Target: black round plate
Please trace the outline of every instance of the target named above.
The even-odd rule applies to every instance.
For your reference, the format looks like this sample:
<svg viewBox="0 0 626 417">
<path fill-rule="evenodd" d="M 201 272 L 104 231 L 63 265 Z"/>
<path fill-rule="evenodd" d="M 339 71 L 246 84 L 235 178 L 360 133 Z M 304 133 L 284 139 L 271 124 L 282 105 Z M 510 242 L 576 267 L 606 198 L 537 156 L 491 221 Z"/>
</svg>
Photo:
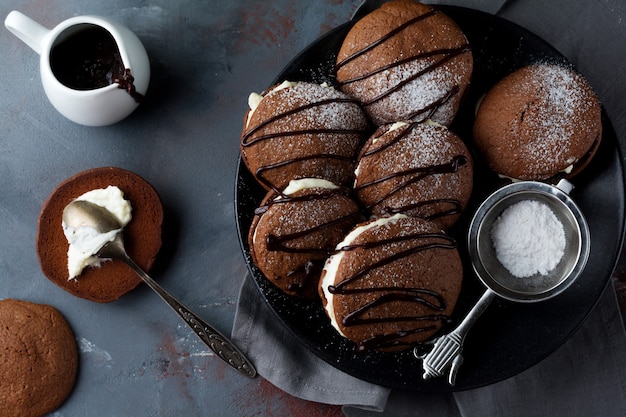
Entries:
<svg viewBox="0 0 626 417">
<path fill-rule="evenodd" d="M 624 178 L 617 138 L 610 121 L 603 115 L 603 141 L 594 159 L 585 171 L 574 179 L 575 188 L 571 195 L 581 208 L 588 222 L 591 234 L 591 254 L 584 273 L 570 288 L 556 298 L 535 304 L 518 304 L 498 299 L 490 306 L 470 332 L 464 344 L 464 362 L 459 371 L 455 386 L 449 386 L 444 378 L 423 381 L 420 361 L 409 351 L 399 353 L 357 352 L 354 344 L 340 336 L 331 326 L 319 302 L 301 301 L 285 295 L 266 279 L 250 259 L 247 237 L 253 214 L 265 193 L 240 161 L 236 189 L 236 212 L 242 249 L 252 275 L 269 306 L 302 343 L 331 365 L 358 378 L 388 387 L 422 391 L 452 391 L 476 388 L 508 378 L 536 364 L 558 348 L 574 333 L 594 306 L 609 281 L 620 251 L 624 225 Z M 469 143 L 475 103 L 492 85 L 517 68 L 536 62 L 568 62 L 561 54 L 544 41 L 521 27 L 501 18 L 471 9 L 441 5 L 442 10 L 458 23 L 468 38 L 474 53 L 475 66 L 472 83 L 452 129 Z M 348 22 L 323 36 L 299 54 L 276 79 L 334 83 L 333 67 L 339 47 L 354 22 Z M 460 243 L 464 242 L 468 219 L 482 200 L 499 186 L 498 181 L 478 162 L 476 168 L 473 199 L 458 227 L 453 232 Z M 463 289 L 455 310 L 452 326 L 456 325 L 476 301 L 484 289 L 472 273 L 464 249 L 460 248 L 466 260 Z"/>
</svg>

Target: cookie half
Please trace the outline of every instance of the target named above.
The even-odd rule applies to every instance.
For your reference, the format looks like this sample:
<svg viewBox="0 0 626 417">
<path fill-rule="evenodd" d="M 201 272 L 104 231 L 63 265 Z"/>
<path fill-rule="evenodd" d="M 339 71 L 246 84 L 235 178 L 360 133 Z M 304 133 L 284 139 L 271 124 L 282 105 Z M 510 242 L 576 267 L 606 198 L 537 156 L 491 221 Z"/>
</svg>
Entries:
<svg viewBox="0 0 626 417">
<path fill-rule="evenodd" d="M 464 34 L 455 22 L 438 9 L 412 0 L 389 1 L 359 20 L 347 34 L 338 54 L 336 66 L 336 77 L 341 90 L 362 102 L 367 113 L 377 125 L 406 120 L 419 121 L 429 119 L 448 126 L 456 115 L 464 92 L 469 84 L 473 68 L 473 58 L 470 46 Z"/>
<path fill-rule="evenodd" d="M 1 408 L 0 415 L 7 416 L 36 417 L 44 416 L 60 407 L 70 394 L 75 384 L 78 364 L 78 354 L 74 335 L 68 323 L 59 311 L 52 306 L 11 299 L 0 300 L 0 365 L 2 369 L 0 376 L 0 392 Z"/>
<path fill-rule="evenodd" d="M 81 195 L 92 190 L 114 185 L 123 191 L 125 199 L 130 201 L 132 208 L 132 219 L 123 231 L 127 253 L 144 271 L 149 271 L 154 263 L 162 242 L 163 208 L 158 193 L 148 182 L 135 173 L 120 168 L 110 167 L 102 167 L 81 172 L 61 183 L 49 196 L 42 207 L 38 222 L 36 249 L 41 269 L 44 275 L 54 283 L 75 296 L 98 302 L 108 302 L 113 301 L 135 288 L 142 281 L 133 270 L 121 261 L 117 260 L 103 262 L 101 266 L 86 268 L 76 279 L 68 280 L 67 252 L 69 246 L 62 227 L 62 216 L 65 206 Z"/>
</svg>

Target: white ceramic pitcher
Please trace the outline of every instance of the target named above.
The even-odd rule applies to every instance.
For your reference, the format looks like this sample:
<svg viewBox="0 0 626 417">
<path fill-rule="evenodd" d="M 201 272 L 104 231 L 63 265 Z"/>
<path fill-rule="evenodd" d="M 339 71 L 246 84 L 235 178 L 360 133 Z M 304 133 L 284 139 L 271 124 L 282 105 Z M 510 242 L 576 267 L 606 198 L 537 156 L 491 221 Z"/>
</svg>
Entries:
<svg viewBox="0 0 626 417">
<path fill-rule="evenodd" d="M 91 15 L 79 16 L 67 19 L 51 30 L 46 28 L 18 11 L 10 11 L 5 20 L 5 27 L 40 55 L 40 71 L 42 83 L 48 99 L 61 114 L 76 123 L 88 126 L 104 126 L 118 122 L 134 111 L 140 102 L 136 98 L 144 96 L 148 88 L 150 76 L 150 67 L 148 57 L 144 47 L 136 35 L 124 26 L 113 22 L 105 18 Z M 65 40 L 83 30 L 94 26 L 99 27 L 109 32 L 117 46 L 124 68 L 129 69 L 133 79 L 134 91 L 140 95 L 132 95 L 118 83 L 113 83 L 103 87 L 85 90 L 70 88 L 59 81 L 52 71 L 50 56 L 54 47 Z"/>
</svg>

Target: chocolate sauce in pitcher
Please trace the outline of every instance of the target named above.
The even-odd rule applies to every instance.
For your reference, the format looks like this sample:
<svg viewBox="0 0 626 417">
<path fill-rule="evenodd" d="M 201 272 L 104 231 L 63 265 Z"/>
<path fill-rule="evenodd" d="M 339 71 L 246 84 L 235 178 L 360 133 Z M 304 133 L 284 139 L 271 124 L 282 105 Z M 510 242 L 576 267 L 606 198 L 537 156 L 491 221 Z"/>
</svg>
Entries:
<svg viewBox="0 0 626 417">
<path fill-rule="evenodd" d="M 142 101 L 143 95 L 135 91 L 134 79 L 129 68 L 125 68 L 116 42 L 111 34 L 102 27 L 95 25 L 85 25 L 85 28 L 72 34 L 52 48 L 50 54 L 50 61 L 52 72 L 61 83 L 69 88 L 80 90 L 91 90 L 101 88 L 113 84 L 118 84 L 120 88 L 125 90 L 138 102 Z"/>
</svg>

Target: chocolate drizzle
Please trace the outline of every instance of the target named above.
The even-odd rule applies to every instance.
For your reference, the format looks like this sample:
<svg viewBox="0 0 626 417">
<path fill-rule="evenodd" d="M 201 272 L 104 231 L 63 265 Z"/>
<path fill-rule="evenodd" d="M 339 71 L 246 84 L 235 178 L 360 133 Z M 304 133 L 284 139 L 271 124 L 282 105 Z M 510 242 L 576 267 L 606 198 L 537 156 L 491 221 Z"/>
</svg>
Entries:
<svg viewBox="0 0 626 417">
<path fill-rule="evenodd" d="M 399 178 L 408 177 L 396 185 L 389 191 L 377 199 L 367 204 L 366 209 L 370 210 L 374 207 L 382 203 L 393 195 L 431 175 L 450 173 L 458 172 L 459 168 L 468 162 L 466 156 L 462 155 L 455 155 L 450 161 L 439 164 L 434 164 L 403 170 L 399 170 L 366 183 L 360 184 L 354 188 L 357 193 L 367 188 L 381 183 Z M 462 204 L 460 200 L 447 198 L 445 199 L 438 199 L 426 200 L 415 203 L 403 205 L 402 207 L 384 207 L 381 211 L 386 214 L 407 213 L 415 209 L 425 207 L 431 205 L 445 205 L 451 207 L 448 209 L 440 209 L 435 213 L 423 217 L 429 220 L 460 213 L 462 209 Z M 374 155 L 389 148 L 401 140 L 408 135 L 415 123 L 406 125 L 403 131 L 383 145 L 375 148 L 369 149 L 362 154 L 361 159 Z"/>
<path fill-rule="evenodd" d="M 268 251 L 279 251 L 287 253 L 311 254 L 311 258 L 302 265 L 288 272 L 287 277 L 301 276 L 296 282 L 288 284 L 287 289 L 296 294 L 302 293 L 313 279 L 318 279 L 326 260 L 335 250 L 335 244 L 328 247 L 317 247 L 290 246 L 288 243 L 324 230 L 345 224 L 346 231 L 362 217 L 360 209 L 355 205 L 356 210 L 327 222 L 322 223 L 304 229 L 300 231 L 281 235 L 270 233 L 266 236 L 266 246 Z M 346 192 L 341 189 L 326 189 L 315 193 L 302 194 L 294 196 L 282 194 L 277 198 L 271 200 L 255 210 L 255 215 L 263 215 L 272 205 L 298 203 L 319 200 L 328 200 Z"/>
<path fill-rule="evenodd" d="M 363 101 L 364 108 L 370 106 L 388 97 L 422 76 L 437 69 L 463 53 L 471 52 L 470 44 L 466 43 L 460 46 L 452 48 L 444 48 L 427 51 L 402 59 L 395 60 L 388 64 L 363 74 L 351 78 L 338 81 L 340 87 L 367 79 L 381 73 L 410 63 L 433 58 L 433 61 L 420 70 L 374 97 Z M 340 61 L 336 64 L 335 69 L 336 74 L 350 62 L 380 46 L 384 43 L 411 26 L 439 13 L 436 8 L 426 13 L 417 16 L 405 22 L 370 44 Z M 425 114 L 421 121 L 430 118 L 437 110 L 460 92 L 460 85 L 454 85 L 439 98 L 423 108 L 414 110 L 411 114 L 403 116 L 407 119 L 413 119 L 420 115 Z"/>
<path fill-rule="evenodd" d="M 457 244 L 455 239 L 442 233 L 411 233 L 403 236 L 398 236 L 373 242 L 343 246 L 340 251 L 350 251 L 358 249 L 373 249 L 403 242 L 409 242 L 409 248 L 386 256 L 355 272 L 337 284 L 328 287 L 329 292 L 336 295 L 377 294 L 374 298 L 345 315 L 341 320 L 342 324 L 347 327 L 366 324 L 406 322 L 414 323 L 414 327 L 410 329 L 375 335 L 358 344 L 358 350 L 375 349 L 380 349 L 403 346 L 403 339 L 411 334 L 433 330 L 440 326 L 436 323 L 446 322 L 450 318 L 443 313 L 447 307 L 444 297 L 440 294 L 428 288 L 384 286 L 377 287 L 359 286 L 357 282 L 364 281 L 364 277 L 380 268 L 420 252 L 435 249 L 456 249 Z M 433 313 L 418 315 L 409 313 L 397 316 L 383 314 L 386 305 L 397 302 L 419 305 Z M 408 307 L 403 311 L 409 311 Z"/>
<path fill-rule="evenodd" d="M 113 79 L 113 83 L 117 83 L 119 89 L 123 89 L 138 103 L 143 102 L 144 97 L 141 93 L 137 92 L 134 83 L 134 77 L 133 77 L 130 69 L 126 68 L 121 75 L 116 75 Z"/>
<path fill-rule="evenodd" d="M 313 135 L 323 134 L 346 135 L 362 135 L 367 132 L 367 128 L 359 129 L 337 128 L 317 128 L 297 130 L 280 131 L 257 135 L 254 134 L 273 123 L 274 123 L 303 111 L 330 104 L 337 103 L 343 103 L 361 106 L 355 99 L 338 97 L 325 99 L 295 107 L 287 111 L 275 115 L 265 120 L 242 134 L 241 141 L 241 147 L 247 148 L 261 142 L 277 138 L 309 134 Z M 267 172 L 287 167 L 292 164 L 309 161 L 313 161 L 322 159 L 339 161 L 350 164 L 354 162 L 355 155 L 346 156 L 342 155 L 326 153 L 313 154 L 294 157 L 272 164 L 267 164 L 256 169 L 254 173 L 256 178 L 267 188 L 275 191 L 279 191 L 266 176 Z"/>
<path fill-rule="evenodd" d="M 433 220 L 447 216 L 459 214 L 462 210 L 462 206 L 459 200 L 455 199 L 447 199 L 443 198 L 441 199 L 436 199 L 426 200 L 411 204 L 406 204 L 401 207 L 394 208 L 394 207 L 387 206 L 382 209 L 383 212 L 391 215 L 401 213 L 406 213 L 424 207 L 435 205 L 441 206 L 442 205 L 446 205 L 449 209 L 442 209 L 429 215 L 423 215 L 420 217 L 429 220 Z"/>
<path fill-rule="evenodd" d="M 285 167 L 292 164 L 308 161 L 313 161 L 321 159 L 342 161 L 348 163 L 353 163 L 353 157 L 344 156 L 333 154 L 319 153 L 285 160 L 274 164 L 270 164 L 260 167 L 255 171 L 255 175 L 258 180 L 267 187 L 275 191 L 279 191 L 264 175 L 266 172 Z"/>
<path fill-rule="evenodd" d="M 379 204 L 380 204 L 394 194 L 419 181 L 431 175 L 456 172 L 460 166 L 464 165 L 467 161 L 466 157 L 462 155 L 457 155 L 449 162 L 441 164 L 436 164 L 414 168 L 402 171 L 398 171 L 359 186 L 355 188 L 357 192 L 366 188 L 395 178 L 399 178 L 405 176 L 410 176 L 409 178 L 401 182 L 384 195 L 366 206 L 367 210 Z M 447 215 L 458 214 L 462 206 L 460 201 L 455 199 L 432 199 L 396 208 L 388 207 L 382 210 L 388 214 L 397 213 L 404 213 L 416 208 L 431 205 L 443 203 L 450 203 L 453 207 L 452 209 L 430 216 L 430 219 Z"/>
<path fill-rule="evenodd" d="M 251 129 L 247 130 L 242 136 L 241 144 L 245 147 L 249 146 L 259 141 L 277 137 L 294 135 L 306 133 L 364 133 L 358 130 L 332 129 L 334 130 L 314 129 L 309 129 L 301 131 L 277 132 L 256 137 L 251 139 L 252 135 L 259 130 L 281 119 L 286 118 L 302 111 L 334 103 L 346 103 L 359 104 L 356 100 L 349 98 L 329 98 L 295 107 L 287 111 L 275 115 L 260 123 Z"/>
<path fill-rule="evenodd" d="M 387 265 L 393 262 L 413 254 L 423 251 L 437 248 L 456 249 L 457 245 L 455 239 L 442 233 L 416 233 L 402 236 L 396 236 L 387 239 L 360 244 L 343 246 L 339 251 L 350 251 L 359 248 L 373 249 L 374 248 L 405 241 L 425 239 L 439 239 L 444 242 L 429 243 L 416 246 L 394 254 L 379 261 L 373 264 L 367 269 L 361 270 L 338 284 L 329 287 L 330 293 L 345 294 L 360 292 L 363 290 L 359 289 L 349 289 L 343 288 L 352 282 L 357 280 L 367 273 L 373 270 Z"/>
<path fill-rule="evenodd" d="M 282 235 L 268 234 L 266 238 L 266 244 L 269 251 L 281 251 L 289 253 L 321 253 L 327 256 L 333 253 L 335 248 L 303 247 L 298 248 L 288 246 L 287 242 L 293 241 L 327 228 L 333 227 L 337 225 L 352 219 L 356 220 L 361 214 L 360 209 L 343 216 L 339 217 L 331 221 L 319 224 L 315 226 L 307 228 L 297 232 Z M 283 195 L 277 199 L 271 201 L 255 210 L 255 214 L 263 213 L 269 209 L 269 207 L 276 204 L 295 203 L 306 201 L 323 200 L 329 199 L 338 194 L 343 193 L 342 189 L 329 189 L 318 193 L 295 196 L 291 196 Z"/>
<path fill-rule="evenodd" d="M 407 21 L 401 25 L 387 33 L 386 35 L 373 42 L 366 47 L 361 50 L 354 53 L 336 64 L 336 71 L 343 66 L 362 55 L 377 47 L 386 41 L 410 26 L 438 13 L 439 11 L 433 8 L 431 11 L 415 17 Z"/>
</svg>

